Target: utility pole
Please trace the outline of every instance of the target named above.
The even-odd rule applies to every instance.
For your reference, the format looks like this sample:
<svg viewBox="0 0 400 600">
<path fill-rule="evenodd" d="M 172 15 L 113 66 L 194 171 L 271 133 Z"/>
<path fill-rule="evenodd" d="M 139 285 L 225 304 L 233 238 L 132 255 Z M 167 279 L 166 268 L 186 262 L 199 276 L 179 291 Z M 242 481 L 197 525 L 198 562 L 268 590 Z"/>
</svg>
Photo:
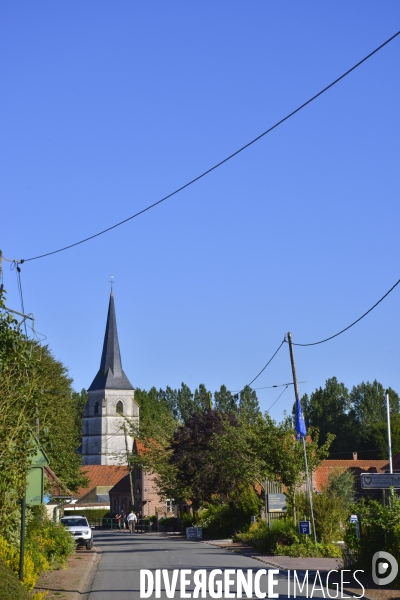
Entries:
<svg viewBox="0 0 400 600">
<path fill-rule="evenodd" d="M 389 470 L 390 473 L 393 473 L 392 455 L 391 440 L 390 414 L 389 396 L 389 392 L 390 391 L 386 390 L 386 403 L 387 423 L 388 445 Z"/>
<path fill-rule="evenodd" d="M 129 475 L 130 487 L 131 497 L 132 509 L 133 511 L 135 507 L 134 500 L 134 493 L 132 475 L 132 470 L 129 458 L 129 453 L 127 436 L 126 425 L 124 425 L 125 443 L 126 449 L 127 463 Z"/>
<path fill-rule="evenodd" d="M 317 542 L 316 537 L 315 525 L 314 518 L 313 508 L 312 495 L 311 483 L 309 477 L 308 462 L 307 457 L 305 436 L 301 436 L 303 440 L 304 455 L 306 472 L 306 480 L 307 490 L 309 498 L 310 508 L 312 520 L 314 539 L 315 543 Z M 300 396 L 299 392 L 297 375 L 294 356 L 293 346 L 291 333 L 288 331 L 288 339 L 290 355 L 291 364 L 293 377 L 293 381 L 295 394 L 295 401 L 300 400 Z"/>
</svg>

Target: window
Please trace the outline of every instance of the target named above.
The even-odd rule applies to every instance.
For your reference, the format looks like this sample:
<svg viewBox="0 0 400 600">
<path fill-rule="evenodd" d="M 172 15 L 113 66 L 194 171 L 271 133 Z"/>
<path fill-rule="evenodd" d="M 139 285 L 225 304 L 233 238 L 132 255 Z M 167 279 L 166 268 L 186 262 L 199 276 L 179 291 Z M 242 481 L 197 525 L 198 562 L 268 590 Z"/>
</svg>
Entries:
<svg viewBox="0 0 400 600">
<path fill-rule="evenodd" d="M 98 414 L 99 410 L 99 404 L 97 400 L 94 405 L 94 414 Z"/>
<path fill-rule="evenodd" d="M 120 414 L 123 414 L 123 405 L 122 401 L 118 401 L 116 407 L 116 412 Z"/>
</svg>

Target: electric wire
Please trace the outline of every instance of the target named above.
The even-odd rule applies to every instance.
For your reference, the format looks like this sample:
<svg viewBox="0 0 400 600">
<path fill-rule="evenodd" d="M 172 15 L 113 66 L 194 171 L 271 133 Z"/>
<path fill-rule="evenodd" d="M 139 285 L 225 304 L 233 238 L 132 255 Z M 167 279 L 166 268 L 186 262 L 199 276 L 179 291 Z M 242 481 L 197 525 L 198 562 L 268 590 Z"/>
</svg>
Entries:
<svg viewBox="0 0 400 600">
<path fill-rule="evenodd" d="M 285 389 L 284 389 L 273 403 L 267 410 L 266 412 L 269 412 L 276 403 L 281 397 L 287 389 L 289 385 L 294 385 L 292 384 L 286 384 L 286 385 Z"/>
<path fill-rule="evenodd" d="M 253 382 L 260 376 L 269 365 L 275 357 L 285 342 L 286 340 L 284 339 L 279 346 L 272 356 L 266 364 L 256 376 L 253 380 L 244 387 L 250 387 Z"/>
<path fill-rule="evenodd" d="M 20 272 L 21 274 L 21 270 L 17 263 L 14 263 L 17 276 L 18 289 L 19 293 L 21 306 L 21 310 L 22 314 L 26 314 L 25 313 L 22 288 L 21 277 Z M 27 336 L 27 331 L 26 320 L 25 318 L 23 322 L 24 324 L 25 335 Z"/>
<path fill-rule="evenodd" d="M 82 244 L 118 227 L 150 210 L 165 201 L 192 185 L 218 168 L 245 150 L 278 127 L 322 95 L 342 80 L 365 62 L 397 37 L 400 33 L 400 30 L 362 59 L 340 76 L 283 118 L 259 135 L 219 162 L 196 177 L 169 194 L 138 212 L 123 220 L 97 233 L 87 237 L 79 241 L 50 252 L 25 259 L 21 259 L 21 263 L 46 257 L 66 250 L 76 246 Z"/>
<path fill-rule="evenodd" d="M 340 335 L 351 328 L 360 321 L 366 316 L 384 300 L 396 287 L 400 282 L 400 278 L 374 305 L 356 320 L 346 327 L 340 331 L 333 335 L 329 337 L 319 341 L 311 343 L 293 343 L 294 346 L 299 346 L 304 347 L 318 345 L 326 342 Z M 285 342 L 288 343 L 285 337 Z"/>
</svg>

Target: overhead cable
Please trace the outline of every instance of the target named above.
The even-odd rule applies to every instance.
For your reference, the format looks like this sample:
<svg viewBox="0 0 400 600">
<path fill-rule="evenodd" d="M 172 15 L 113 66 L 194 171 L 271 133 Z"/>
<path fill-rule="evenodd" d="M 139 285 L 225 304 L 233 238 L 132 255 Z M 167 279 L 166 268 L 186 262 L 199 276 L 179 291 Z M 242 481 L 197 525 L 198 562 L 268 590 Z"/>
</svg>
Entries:
<svg viewBox="0 0 400 600">
<path fill-rule="evenodd" d="M 400 282 L 400 278 L 372 307 L 356 320 L 352 323 L 340 331 L 333 335 L 329 337 L 319 341 L 311 343 L 293 343 L 293 345 L 298 346 L 306 347 L 307 346 L 312 346 L 324 343 L 340 335 L 352 327 L 360 321 L 366 316 L 384 300 L 396 287 Z M 288 343 L 286 339 L 284 341 Z"/>
<path fill-rule="evenodd" d="M 400 34 L 400 30 L 392 36 L 340 76 L 316 94 L 287 115 L 265 131 L 225 158 L 193 179 L 159 200 L 127 218 L 97 233 L 87 237 L 79 241 L 53 251 L 25 259 L 21 259 L 21 262 L 34 260 L 46 257 L 66 250 L 91 240 L 108 232 L 141 215 L 192 185 L 218 168 L 239 154 L 275 129 L 322 95 L 356 69 L 393 40 Z"/>
</svg>

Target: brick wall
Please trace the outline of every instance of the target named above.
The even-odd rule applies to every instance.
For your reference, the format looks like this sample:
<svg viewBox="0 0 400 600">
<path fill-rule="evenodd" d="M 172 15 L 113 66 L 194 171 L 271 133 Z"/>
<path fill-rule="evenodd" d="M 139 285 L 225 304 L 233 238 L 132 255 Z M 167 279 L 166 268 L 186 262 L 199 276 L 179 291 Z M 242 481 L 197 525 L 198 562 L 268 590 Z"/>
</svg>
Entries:
<svg viewBox="0 0 400 600">
<path fill-rule="evenodd" d="M 154 515 L 158 512 L 163 512 L 167 510 L 165 500 L 162 499 L 157 485 L 155 481 L 155 475 L 148 472 L 141 468 L 136 468 L 133 473 L 134 488 L 135 496 L 135 512 L 142 517 Z"/>
</svg>

